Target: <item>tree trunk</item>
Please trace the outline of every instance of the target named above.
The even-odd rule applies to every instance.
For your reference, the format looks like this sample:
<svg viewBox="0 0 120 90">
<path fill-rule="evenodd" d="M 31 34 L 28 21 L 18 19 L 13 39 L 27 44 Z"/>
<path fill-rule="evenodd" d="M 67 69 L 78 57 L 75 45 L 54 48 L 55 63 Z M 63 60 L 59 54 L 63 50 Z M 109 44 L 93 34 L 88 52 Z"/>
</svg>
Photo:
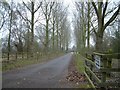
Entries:
<svg viewBox="0 0 120 90">
<path fill-rule="evenodd" d="M 27 60 L 29 57 L 29 53 L 30 45 L 29 47 L 30 43 L 30 40 L 29 36 L 30 34 L 28 22 L 27 23 L 28 28 L 27 26 L 28 29 L 27 34 Z"/>
<path fill-rule="evenodd" d="M 58 28 L 58 20 L 56 24 L 57 34 L 57 41 L 56 39 L 57 43 L 56 41 L 57 47 L 55 48 L 59 49 L 58 42 L 59 42 L 58 35 L 59 35 Z"/>
<path fill-rule="evenodd" d="M 88 26 L 88 30 L 87 28 L 88 31 L 87 32 L 87 47 L 89 50 L 90 46 L 90 2 L 88 2 L 88 24 L 87 22 Z"/>
<path fill-rule="evenodd" d="M 102 46 L 103 42 L 103 38 L 104 30 L 103 31 L 104 24 L 104 20 L 102 20 L 103 16 L 102 18 L 102 2 L 99 2 L 98 5 L 98 16 L 99 14 L 98 19 L 98 30 L 96 36 L 96 51 L 101 52 L 103 51 L 103 44 Z"/>
<path fill-rule="evenodd" d="M 34 2 L 32 2 L 32 9 L 31 16 L 32 14 L 31 19 L 31 48 L 30 46 L 31 52 L 30 50 L 31 53 L 31 57 L 33 57 L 34 47 L 33 43 L 34 45 Z"/>
<path fill-rule="evenodd" d="M 49 32 L 48 28 L 49 20 L 47 19 L 47 15 L 46 17 L 46 31 L 45 42 L 45 46 L 44 48 L 46 55 L 48 51 L 49 37 Z"/>
<path fill-rule="evenodd" d="M 59 48 L 61 51 L 62 39 L 61 34 L 59 37 Z"/>
<path fill-rule="evenodd" d="M 83 17 L 82 21 L 83 25 L 82 26 L 82 35 L 83 47 L 82 47 L 84 50 L 86 43 L 86 23 L 84 19 L 84 14 L 85 16 L 84 9 L 84 2 L 80 5 L 82 5 L 82 19 Z"/>
<path fill-rule="evenodd" d="M 8 62 L 9 60 L 9 56 L 11 49 L 11 45 L 10 41 L 11 37 L 11 33 L 12 21 L 12 13 L 13 11 L 11 9 L 10 18 L 10 26 L 9 31 L 8 44 Z"/>
<path fill-rule="evenodd" d="M 96 51 L 101 52 L 103 51 L 103 33 L 102 33 L 98 35 L 96 35 L 96 44 L 95 45 Z"/>
<path fill-rule="evenodd" d="M 53 41 L 52 46 L 54 52 L 54 38 L 55 28 L 54 23 L 55 25 L 54 16 L 53 18 L 53 33 L 52 31 L 53 34 L 52 35 L 53 39 L 52 43 Z"/>
</svg>

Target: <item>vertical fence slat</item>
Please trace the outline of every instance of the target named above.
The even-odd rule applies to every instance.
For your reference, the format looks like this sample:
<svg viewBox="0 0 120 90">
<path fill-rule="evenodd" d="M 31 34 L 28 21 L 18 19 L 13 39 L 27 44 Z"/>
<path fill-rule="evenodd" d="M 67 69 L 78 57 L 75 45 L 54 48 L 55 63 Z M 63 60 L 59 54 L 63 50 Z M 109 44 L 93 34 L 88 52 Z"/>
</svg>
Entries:
<svg viewBox="0 0 120 90">
<path fill-rule="evenodd" d="M 107 68 L 107 58 L 102 56 L 101 58 L 103 62 L 103 68 Z M 106 82 L 106 72 L 102 72 L 102 77 L 103 75 L 102 80 L 103 83 Z"/>
<path fill-rule="evenodd" d="M 111 69 L 112 67 L 112 58 L 110 57 L 108 57 L 107 65 L 108 66 L 106 67 Z M 110 77 L 110 71 L 108 74 L 107 72 L 107 76 Z"/>
<path fill-rule="evenodd" d="M 8 51 L 7 56 L 7 63 L 8 63 L 10 59 L 10 55 Z"/>
</svg>

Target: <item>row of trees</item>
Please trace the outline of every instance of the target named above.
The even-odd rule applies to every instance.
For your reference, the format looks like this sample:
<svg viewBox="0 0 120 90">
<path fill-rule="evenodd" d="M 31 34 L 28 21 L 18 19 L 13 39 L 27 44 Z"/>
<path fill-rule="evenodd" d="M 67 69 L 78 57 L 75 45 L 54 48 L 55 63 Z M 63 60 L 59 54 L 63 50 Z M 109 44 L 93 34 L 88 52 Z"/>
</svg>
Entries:
<svg viewBox="0 0 120 90">
<path fill-rule="evenodd" d="M 81 50 L 86 48 L 90 49 L 91 46 L 89 45 L 93 44 L 93 47 L 95 43 L 95 50 L 101 52 L 101 51 L 105 51 L 109 49 L 113 50 L 115 52 L 115 49 L 117 49 L 120 47 L 116 46 L 117 45 L 118 41 L 117 39 L 120 37 L 118 37 L 119 35 L 116 36 L 115 32 L 119 32 L 120 31 L 120 27 L 118 23 L 120 23 L 119 15 L 120 7 L 120 2 L 114 3 L 110 2 L 107 0 L 104 3 L 103 1 L 99 2 L 93 2 L 95 1 L 90 2 L 89 1 L 87 2 L 75 2 L 76 10 L 76 12 L 74 12 L 74 25 L 76 41 L 76 45 L 78 50 Z M 111 38 L 113 39 L 109 40 L 111 42 L 108 42 L 104 40 L 106 39 L 105 35 L 107 35 L 108 36 L 107 38 Z M 110 33 L 109 37 L 108 34 L 109 31 L 114 32 L 113 34 Z M 116 45 L 115 44 L 113 45 L 112 43 L 115 42 L 116 42 Z M 113 27 L 117 28 L 115 29 L 111 28 Z M 112 47 L 116 47 L 117 48 L 112 49 L 114 48 Z M 111 45 L 110 47 L 110 43 L 111 43 Z M 91 44 L 89 43 L 92 42 Z"/>
<path fill-rule="evenodd" d="M 9 53 L 14 51 L 19 52 L 27 52 L 28 55 L 30 52 L 30 56 L 33 56 L 33 53 L 39 51 L 45 51 L 46 53 L 50 51 L 56 51 L 67 50 L 70 42 L 70 30 L 70 24 L 68 19 L 67 18 L 68 13 L 67 12 L 67 7 L 65 7 L 62 3 L 52 2 L 47 2 L 46 0 L 40 1 L 35 0 L 31 0 L 27 2 L 17 3 L 13 3 L 15 2 L 11 0 L 10 2 L 4 1 L 0 1 L 0 18 L 1 22 L 0 23 L 0 31 L 1 31 L 3 35 L 2 40 L 2 48 L 3 52 L 9 52 L 8 55 L 8 60 L 9 58 Z"/>
<path fill-rule="evenodd" d="M 3 35 L 2 40 L 2 48 L 3 52 L 12 52 L 12 51 L 21 52 L 25 52 L 30 53 L 31 56 L 33 56 L 33 53 L 39 51 L 45 51 L 43 52 L 53 51 L 68 50 L 68 49 L 70 42 L 70 36 L 71 23 L 68 19 L 68 14 L 69 14 L 67 6 L 66 8 L 63 3 L 52 2 L 48 2 L 45 0 L 41 1 L 37 0 L 31 0 L 27 2 L 17 3 L 13 3 L 15 2 L 11 0 L 10 2 L 2 1 L 0 1 L 0 31 L 1 31 Z M 75 2 L 76 11 L 72 12 L 74 13 L 73 23 L 72 23 L 74 28 L 76 44 L 77 50 L 82 50 L 84 51 L 86 47 L 89 50 L 91 47 L 91 42 L 96 45 L 95 46 L 95 50 L 98 51 L 105 51 L 109 49 L 112 49 L 115 53 L 119 48 L 119 43 L 117 43 L 114 45 L 111 43 L 119 42 L 119 35 L 120 28 L 119 24 L 120 22 L 119 15 L 120 7 L 120 3 L 110 3 L 106 0 L 105 2 L 93 2 L 95 1 L 89 2 Z M 8 53 L 8 57 L 9 57 L 9 53 Z"/>
</svg>

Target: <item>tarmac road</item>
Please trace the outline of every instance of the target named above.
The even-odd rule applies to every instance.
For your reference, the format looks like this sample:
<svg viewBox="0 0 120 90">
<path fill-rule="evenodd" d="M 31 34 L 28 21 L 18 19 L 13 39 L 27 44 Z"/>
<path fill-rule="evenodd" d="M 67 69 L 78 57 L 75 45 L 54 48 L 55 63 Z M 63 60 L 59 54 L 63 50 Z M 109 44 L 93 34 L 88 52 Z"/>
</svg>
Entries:
<svg viewBox="0 0 120 90">
<path fill-rule="evenodd" d="M 24 67 L 24 68 L 14 70 L 2 73 L 2 88 L 58 88 L 62 87 L 66 88 L 70 88 L 70 85 L 67 85 L 69 84 L 61 81 L 64 80 L 66 75 L 67 75 L 68 70 L 68 66 L 70 62 L 72 57 L 72 53 L 68 53 L 70 54 L 67 54 L 58 58 L 51 60 L 48 62 L 40 64 L 36 64 Z"/>
</svg>

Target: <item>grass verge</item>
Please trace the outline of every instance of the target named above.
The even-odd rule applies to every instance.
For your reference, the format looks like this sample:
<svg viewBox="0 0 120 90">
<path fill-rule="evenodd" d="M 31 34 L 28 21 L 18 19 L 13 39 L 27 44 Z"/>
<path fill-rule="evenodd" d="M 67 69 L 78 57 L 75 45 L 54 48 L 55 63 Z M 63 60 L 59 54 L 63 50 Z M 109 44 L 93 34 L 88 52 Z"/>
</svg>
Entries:
<svg viewBox="0 0 120 90">
<path fill-rule="evenodd" d="M 12 62 L 2 64 L 2 70 L 3 72 L 15 69 L 21 68 L 26 66 L 29 65 L 40 63 L 49 61 L 60 56 L 64 55 L 64 53 L 58 53 L 60 54 L 55 55 L 57 54 L 53 54 L 46 56 L 39 56 L 39 58 L 38 59 L 34 58 L 27 60 L 29 59 L 23 59 L 11 61 Z"/>
<path fill-rule="evenodd" d="M 84 61 L 83 57 L 79 54 L 75 54 L 75 61 L 76 65 L 75 63 L 77 69 L 79 73 L 84 74 L 85 69 L 84 66 Z M 80 84 L 79 87 L 80 88 L 92 88 L 90 84 L 88 83 L 82 83 L 84 84 Z"/>
<path fill-rule="evenodd" d="M 83 60 L 81 55 L 79 54 L 75 54 L 75 58 L 76 62 L 75 60 L 77 69 L 80 73 L 84 73 L 85 69 L 84 68 L 84 60 Z"/>
</svg>

